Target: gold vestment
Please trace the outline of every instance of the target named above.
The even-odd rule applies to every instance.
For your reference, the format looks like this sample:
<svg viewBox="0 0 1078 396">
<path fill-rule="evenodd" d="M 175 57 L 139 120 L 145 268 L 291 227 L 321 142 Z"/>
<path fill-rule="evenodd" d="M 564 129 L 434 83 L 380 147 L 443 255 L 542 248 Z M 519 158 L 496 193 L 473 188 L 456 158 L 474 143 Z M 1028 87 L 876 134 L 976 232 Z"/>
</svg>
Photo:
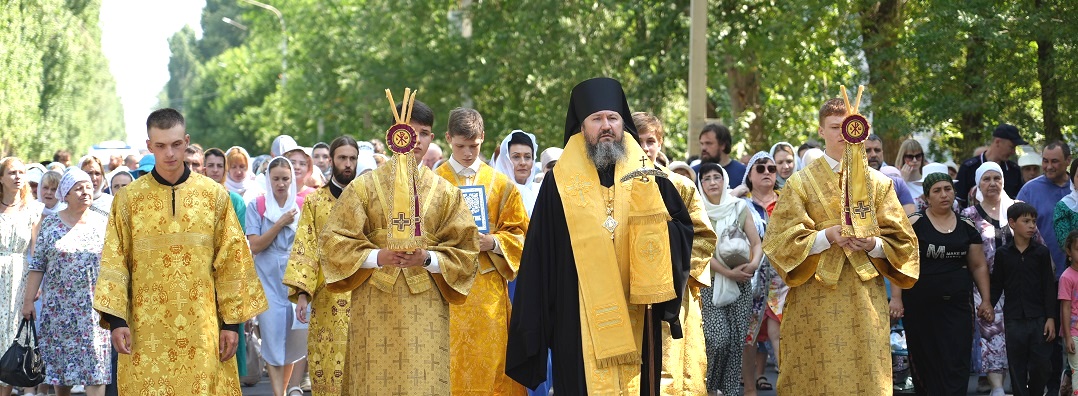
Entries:
<svg viewBox="0 0 1078 396">
<path fill-rule="evenodd" d="M 311 391 L 313 395 L 341 395 L 346 366 L 349 318 L 351 299 L 350 292 L 333 292 L 326 290 L 324 275 L 319 260 L 319 246 L 318 239 L 332 212 L 336 199 L 328 186 L 320 188 L 307 196 L 302 208 L 294 242 L 283 280 L 289 289 L 289 298 L 295 302 L 299 293 L 307 293 L 311 310 L 308 333 L 308 371 L 311 381 Z"/>
<path fill-rule="evenodd" d="M 451 391 L 453 395 L 526 395 L 525 388 L 505 375 L 505 346 L 508 341 L 508 323 L 511 310 L 511 302 L 508 296 L 507 282 L 515 279 L 520 263 L 520 258 L 528 223 L 528 215 L 519 192 L 507 177 L 485 164 L 481 164 L 472 184 L 485 186 L 490 231 L 504 255 L 497 254 L 492 251 L 479 253 L 479 271 L 465 304 L 450 306 Z M 456 175 L 448 160 L 436 169 L 435 173 L 457 186 L 465 185 L 466 181 Z"/>
<path fill-rule="evenodd" d="M 396 163 L 389 162 L 373 171 L 357 177 L 341 194 L 319 239 L 322 268 L 328 290 L 336 292 L 352 290 L 347 368 L 343 395 L 449 394 L 450 379 L 449 304 L 463 304 L 469 292 L 478 270 L 477 228 L 458 189 L 426 168 L 416 170 L 418 195 L 421 203 L 423 235 L 431 254 L 437 257 L 440 273 L 431 273 L 424 267 L 402 268 L 387 266 L 374 269 L 360 268 L 372 252 L 385 246 L 390 224 L 387 213 L 391 206 Z"/>
<path fill-rule="evenodd" d="M 222 324 L 240 324 L 267 309 L 268 305 L 255 270 L 252 256 L 226 190 L 219 184 L 199 174 L 191 174 L 187 180 L 175 186 L 160 184 L 152 174 L 139 178 L 117 193 L 109 219 L 99 278 L 94 294 L 94 308 L 102 313 L 125 319 L 132 333 L 132 354 L 119 356 L 117 379 L 119 393 L 125 395 L 240 395 L 236 358 L 219 361 L 219 340 Z M 103 318 L 102 327 L 109 328 L 108 324 Z"/>
<path fill-rule="evenodd" d="M 709 266 L 717 238 L 693 181 L 681 175 L 660 167 L 666 173 L 668 178 L 677 189 L 692 218 L 694 234 L 693 238 L 690 276 L 682 301 L 681 320 L 684 338 L 680 339 L 671 338 L 669 322 L 662 322 L 662 340 L 663 348 L 661 390 L 663 395 L 706 395 L 706 379 L 707 360 L 702 319 L 702 303 L 700 297 L 700 288 L 711 286 Z"/>
<path fill-rule="evenodd" d="M 887 294 L 881 274 L 903 289 L 912 286 L 919 274 L 917 240 L 893 189 L 891 180 L 877 171 L 868 171 L 869 185 L 873 190 L 874 205 L 885 259 L 872 258 L 866 252 L 845 250 L 836 243 L 819 254 L 809 254 L 818 232 L 839 224 L 841 211 L 839 177 L 822 158 L 788 179 L 767 227 L 763 248 L 773 267 L 790 287 L 781 324 L 782 343 L 777 391 L 781 395 L 831 394 L 891 394 L 893 385 L 889 338 L 889 323 Z"/>
</svg>

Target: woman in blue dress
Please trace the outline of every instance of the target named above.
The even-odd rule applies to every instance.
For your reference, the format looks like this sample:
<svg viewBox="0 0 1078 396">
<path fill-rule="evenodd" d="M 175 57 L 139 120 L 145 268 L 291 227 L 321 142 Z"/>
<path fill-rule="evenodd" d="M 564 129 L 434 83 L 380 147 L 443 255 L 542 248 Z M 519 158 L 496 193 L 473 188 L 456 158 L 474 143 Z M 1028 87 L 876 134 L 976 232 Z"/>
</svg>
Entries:
<svg viewBox="0 0 1078 396">
<path fill-rule="evenodd" d="M 246 232 L 254 258 L 257 273 L 270 306 L 268 310 L 257 316 L 259 332 L 262 338 L 261 354 L 269 367 L 270 380 L 275 396 L 285 395 L 285 386 L 289 384 L 288 393 L 302 392 L 298 386 L 303 374 L 302 369 L 293 373 L 294 364 L 306 356 L 307 329 L 293 329 L 294 309 L 288 298 L 287 287 L 282 283 L 285 270 L 294 239 L 299 217 L 297 199 L 297 190 L 291 161 L 283 157 L 277 157 L 271 160 L 266 175 L 265 193 L 249 203 L 246 209 Z"/>
</svg>

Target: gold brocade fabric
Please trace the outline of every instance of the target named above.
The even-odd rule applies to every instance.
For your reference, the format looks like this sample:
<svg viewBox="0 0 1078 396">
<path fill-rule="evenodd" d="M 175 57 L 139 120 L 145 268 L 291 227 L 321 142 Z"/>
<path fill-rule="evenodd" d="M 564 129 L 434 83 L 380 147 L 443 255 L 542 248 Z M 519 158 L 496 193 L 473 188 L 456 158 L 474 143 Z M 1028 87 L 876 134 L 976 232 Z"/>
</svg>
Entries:
<svg viewBox="0 0 1078 396">
<path fill-rule="evenodd" d="M 484 185 L 487 193 L 488 220 L 494 237 L 505 256 L 490 251 L 479 253 L 479 271 L 465 304 L 450 306 L 450 319 L 451 387 L 453 395 L 526 395 L 525 388 L 505 375 L 505 346 L 508 341 L 508 322 L 511 310 L 511 302 L 508 296 L 507 282 L 516 278 L 528 223 L 528 216 L 519 193 L 507 177 L 485 164 L 480 164 L 479 172 L 475 175 L 474 185 Z M 435 173 L 455 185 L 464 185 L 465 181 L 458 177 L 450 163 L 446 162 L 436 169 Z"/>
<path fill-rule="evenodd" d="M 672 339 L 668 322 L 662 322 L 663 363 L 660 389 L 663 395 L 706 395 L 706 374 L 707 360 L 702 319 L 702 304 L 699 293 L 701 287 L 710 287 L 711 281 L 708 270 L 710 259 L 714 251 L 717 237 L 703 207 L 700 196 L 693 181 L 681 175 L 660 167 L 667 175 L 672 184 L 676 187 L 692 218 L 694 233 L 693 238 L 690 277 L 682 302 L 682 309 L 680 315 L 684 337 L 680 339 Z"/>
<path fill-rule="evenodd" d="M 634 170 L 639 157 L 647 167 L 646 157 L 636 141 L 626 133 L 623 142 L 627 157 L 615 165 L 613 187 L 603 187 L 594 166 L 587 157 L 584 134 L 576 134 L 569 139 L 558 165 L 554 169 L 572 243 L 573 252 L 578 276 L 583 359 L 588 391 L 594 394 L 614 394 L 639 387 L 640 361 L 645 305 L 651 302 L 667 301 L 675 297 L 670 267 L 669 235 L 666 222 L 670 219 L 655 181 L 644 182 L 637 178 L 621 181 L 622 176 Z M 612 218 L 617 222 L 613 235 L 602 226 L 612 202 Z M 645 295 L 650 299 L 646 302 L 633 299 Z"/>
<path fill-rule="evenodd" d="M 132 355 L 119 355 L 117 381 L 120 395 L 240 395 L 236 358 L 220 363 L 218 356 L 221 323 L 241 324 L 269 307 L 254 268 L 253 259 L 227 193 L 223 186 L 199 174 L 191 174 L 189 179 L 174 187 L 162 185 L 150 175 L 137 179 L 117 194 L 110 214 L 99 279 L 94 292 L 94 309 L 127 320 L 133 337 Z"/>
<path fill-rule="evenodd" d="M 877 171 L 868 171 L 874 198 L 873 205 L 876 213 L 885 259 L 870 258 L 866 252 L 844 250 L 836 244 L 818 255 L 808 255 L 818 233 L 831 226 L 840 224 L 839 218 L 842 208 L 840 200 L 838 175 L 829 167 L 827 161 L 814 161 L 806 168 L 794 174 L 787 182 L 772 214 L 763 243 L 763 248 L 772 265 L 791 289 L 814 279 L 828 286 L 834 286 L 847 264 L 863 282 L 882 274 L 902 288 L 910 288 L 919 276 L 919 260 L 916 237 L 894 192 L 891 180 Z"/>
<path fill-rule="evenodd" d="M 352 291 L 349 333 L 349 348 L 343 395 L 406 395 L 449 394 L 450 381 L 449 338 L 449 304 L 463 303 L 473 285 L 478 269 L 477 229 L 458 189 L 425 167 L 417 171 L 428 250 L 437 257 L 441 274 L 432 274 L 422 267 L 402 271 L 395 267 L 364 269 L 360 267 L 374 250 L 383 247 L 388 236 L 386 209 L 390 204 L 377 190 L 389 188 L 394 171 L 387 165 L 355 178 L 341 194 L 319 239 L 323 274 L 330 291 Z M 373 274 L 382 273 L 383 284 L 376 284 Z M 417 278 L 437 287 L 416 288 L 421 283 Z"/>
<path fill-rule="evenodd" d="M 851 271 L 844 271 L 834 289 L 814 281 L 789 289 L 780 328 L 782 346 L 780 350 L 778 382 L 774 385 L 778 395 L 800 396 L 805 395 L 891 395 L 893 386 L 889 334 L 888 304 L 884 281 L 880 276 L 863 282 Z"/>
<path fill-rule="evenodd" d="M 882 274 L 903 289 L 912 286 L 919 274 L 917 240 L 892 189 L 892 181 L 875 170 L 868 172 L 875 199 L 875 207 L 885 259 L 870 258 L 865 252 L 848 252 L 835 243 L 820 254 L 808 255 L 819 232 L 838 223 L 841 209 L 838 177 L 824 160 L 812 162 L 809 166 L 788 179 L 770 219 L 762 247 L 774 268 L 790 287 L 781 322 L 782 344 L 777 388 L 779 395 L 890 394 L 892 388 L 886 292 L 883 279 L 877 275 Z"/>
<path fill-rule="evenodd" d="M 312 395 L 342 395 L 346 358 L 348 351 L 348 333 L 351 292 L 336 293 L 326 290 L 324 277 L 319 260 L 319 234 L 328 221 L 336 200 L 328 187 L 323 187 L 308 195 L 302 208 L 290 257 L 284 274 L 283 283 L 288 286 L 290 299 L 295 302 L 298 294 L 302 292 L 310 296 L 311 314 L 309 320 L 307 361 Z"/>
</svg>

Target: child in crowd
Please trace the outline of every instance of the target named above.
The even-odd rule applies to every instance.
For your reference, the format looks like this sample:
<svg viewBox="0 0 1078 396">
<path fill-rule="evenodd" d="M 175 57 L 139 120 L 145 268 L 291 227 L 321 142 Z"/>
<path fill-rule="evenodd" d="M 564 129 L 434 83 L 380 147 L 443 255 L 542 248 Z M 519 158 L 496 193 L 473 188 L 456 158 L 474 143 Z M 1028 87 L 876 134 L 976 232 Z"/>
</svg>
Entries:
<svg viewBox="0 0 1078 396">
<path fill-rule="evenodd" d="M 1050 357 L 1056 333 L 1057 299 L 1054 269 L 1047 247 L 1033 239 L 1037 232 L 1036 222 L 1037 214 L 1035 207 L 1018 201 L 1007 210 L 1008 225 L 1013 232 L 1013 240 L 996 251 L 994 271 L 991 275 L 991 297 L 993 306 L 998 302 L 1002 294 L 1006 293 L 1007 301 L 1004 305 L 1004 324 L 1007 353 L 1014 395 L 1019 396 L 1043 393 L 1046 384 L 1050 379 Z"/>
<path fill-rule="evenodd" d="M 1069 264 L 1068 268 L 1064 271 L 1059 280 L 1058 298 L 1061 303 L 1060 311 L 1062 322 L 1067 325 L 1064 329 L 1070 332 L 1066 334 L 1062 334 L 1066 347 L 1069 363 L 1072 370 L 1078 369 L 1078 352 L 1075 345 L 1078 341 L 1078 304 L 1074 304 L 1078 299 L 1078 230 L 1072 230 L 1065 239 L 1064 248 L 1068 258 Z M 1078 389 L 1078 376 L 1071 376 L 1072 389 Z"/>
</svg>

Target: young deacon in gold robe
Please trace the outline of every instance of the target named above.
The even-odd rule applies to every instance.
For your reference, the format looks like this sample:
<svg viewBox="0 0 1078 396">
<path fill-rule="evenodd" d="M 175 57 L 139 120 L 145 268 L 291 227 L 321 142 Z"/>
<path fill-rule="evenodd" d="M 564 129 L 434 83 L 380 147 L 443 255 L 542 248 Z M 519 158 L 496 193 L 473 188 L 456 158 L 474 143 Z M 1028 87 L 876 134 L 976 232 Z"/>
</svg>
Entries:
<svg viewBox="0 0 1078 396">
<path fill-rule="evenodd" d="M 320 233 L 333 213 L 332 209 L 343 190 L 356 176 L 359 152 L 358 142 L 349 136 L 341 136 L 332 141 L 329 147 L 331 175 L 330 182 L 307 196 L 302 208 L 294 242 L 282 283 L 288 286 L 289 297 L 296 305 L 296 318 L 301 322 L 308 323 L 308 372 L 311 379 L 311 391 L 313 395 L 344 395 L 343 388 L 348 340 L 349 317 L 351 298 L 350 292 L 337 293 L 326 290 L 324 276 L 319 259 L 319 241 Z M 310 318 L 306 317 L 308 304 L 311 308 Z"/>
<path fill-rule="evenodd" d="M 103 327 L 111 329 L 113 345 L 120 354 L 117 379 L 119 395 L 167 394 L 240 396 L 240 389 L 235 356 L 239 325 L 268 308 L 261 284 L 255 273 L 253 260 L 226 189 L 215 181 L 191 171 L 184 163 L 184 152 L 189 142 L 182 114 L 172 109 L 163 109 L 152 112 L 147 121 L 147 146 L 156 159 L 152 172 L 136 180 L 117 193 L 109 219 L 99 278 L 94 294 L 94 309 L 101 313 Z"/>
<path fill-rule="evenodd" d="M 841 163 L 846 143 L 839 130 L 848 109 L 842 99 L 830 99 L 819 111 L 819 133 L 826 143 L 826 156 L 812 162 L 788 179 L 774 210 L 762 246 L 773 266 L 789 287 L 781 325 L 782 343 L 777 391 L 779 395 L 837 394 L 880 395 L 892 393 L 892 371 L 889 341 L 889 318 L 884 276 L 901 288 L 910 288 L 919 276 L 919 262 L 916 237 L 893 190 L 892 179 L 873 169 L 866 170 L 866 182 L 873 198 L 868 204 L 874 210 L 879 232 L 879 237 L 861 238 L 843 237 L 840 232 L 841 197 L 840 174 L 846 165 Z"/>
<path fill-rule="evenodd" d="M 478 270 L 478 253 L 477 228 L 458 188 L 419 164 L 433 136 L 434 113 L 425 104 L 415 101 L 410 124 L 418 133 L 418 143 L 412 151 L 421 213 L 422 234 L 429 247 L 407 254 L 387 249 L 392 204 L 397 161 L 391 160 L 373 171 L 356 178 L 341 194 L 320 239 L 320 252 L 327 289 L 334 292 L 351 291 L 351 304 L 345 395 L 447 394 L 450 380 L 449 304 L 464 304 Z"/>
<path fill-rule="evenodd" d="M 632 119 L 637 128 L 641 148 L 656 167 L 664 172 L 677 189 L 691 216 L 693 227 L 693 238 L 691 256 L 691 268 L 687 284 L 687 292 L 683 295 L 680 317 L 684 331 L 684 339 L 672 339 L 668 323 L 663 323 L 663 346 L 661 390 L 663 395 L 703 395 L 707 393 L 705 380 L 707 365 L 707 360 L 701 309 L 700 288 L 711 286 L 709 263 L 716 246 L 717 238 L 697 190 L 695 182 L 660 165 L 655 162 L 663 146 L 665 135 L 663 126 L 658 118 L 647 112 L 633 112 Z"/>
<path fill-rule="evenodd" d="M 506 283 L 516 278 L 528 222 L 528 215 L 519 192 L 509 178 L 478 159 L 480 149 L 485 137 L 482 116 L 475 109 L 453 109 L 449 115 L 446 139 L 452 152 L 450 159 L 435 169 L 435 173 L 457 186 L 484 185 L 487 197 L 489 233 L 478 233 L 480 248 L 479 271 L 465 304 L 450 306 L 450 346 L 452 375 L 451 390 L 453 395 L 525 395 L 525 389 L 505 375 L 505 349 L 511 304 Z"/>
<path fill-rule="evenodd" d="M 672 338 L 683 338 L 679 314 L 690 266 L 694 223 L 678 192 L 662 171 L 655 169 L 637 143 L 636 132 L 621 85 L 615 79 L 597 78 L 582 82 L 573 89 L 566 118 L 565 149 L 553 171 L 544 178 L 529 227 L 516 288 L 507 349 L 506 374 L 531 389 L 546 379 L 548 349 L 552 356 L 554 388 L 557 394 L 582 395 L 650 395 L 659 393 L 663 349 L 660 322 L 668 322 Z"/>
</svg>

